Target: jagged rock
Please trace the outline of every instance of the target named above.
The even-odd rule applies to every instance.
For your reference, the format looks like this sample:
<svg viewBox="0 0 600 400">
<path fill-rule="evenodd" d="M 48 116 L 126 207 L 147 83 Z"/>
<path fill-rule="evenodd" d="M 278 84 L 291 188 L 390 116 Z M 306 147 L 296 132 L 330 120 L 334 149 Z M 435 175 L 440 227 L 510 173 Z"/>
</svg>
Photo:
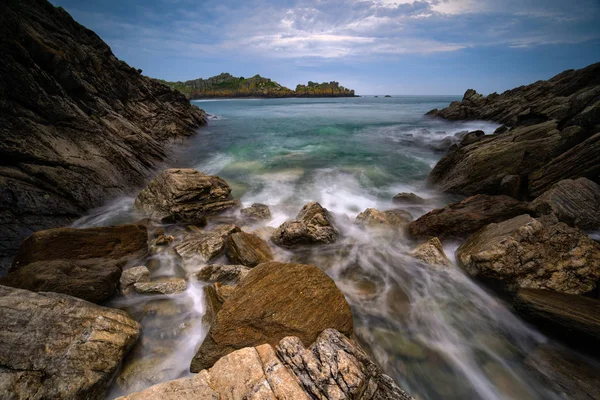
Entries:
<svg viewBox="0 0 600 400">
<path fill-rule="evenodd" d="M 249 267 L 253 267 L 259 264 L 273 260 L 273 255 L 268 243 L 256 235 L 243 232 L 239 232 L 231 235 L 227 238 L 226 245 L 226 254 L 229 260 L 233 263 L 244 265 Z"/>
<path fill-rule="evenodd" d="M 217 294 L 215 287 L 211 285 L 206 285 L 208 286 L 204 286 L 203 290 L 206 302 L 206 310 L 204 315 L 202 319 L 204 323 L 205 323 L 211 326 L 216 322 L 216 317 L 221 307 L 222 303 Z"/>
<path fill-rule="evenodd" d="M 236 284 L 243 279 L 244 279 L 250 270 L 250 268 L 242 265 L 226 265 L 214 264 L 212 265 L 208 265 L 202 268 L 196 275 L 197 279 L 203 281 L 210 282 L 231 283 Z"/>
<path fill-rule="evenodd" d="M 185 280 L 181 278 L 166 278 L 168 279 L 146 282 L 138 282 L 133 285 L 136 292 L 143 294 L 165 294 L 167 295 L 180 293 L 186 290 L 187 284 Z"/>
<path fill-rule="evenodd" d="M 600 300 L 579 295 L 559 293 L 540 289 L 520 289 L 516 294 L 513 304 L 515 311 L 526 320 L 536 325 L 546 333 L 554 335 L 578 347 L 585 347 L 591 350 L 600 348 Z"/>
<path fill-rule="evenodd" d="M 527 215 L 522 215 L 503 222 L 489 225 L 472 235 L 457 249 L 457 258 L 460 265 L 471 275 L 502 281 L 509 289 L 522 288 L 541 288 L 565 293 L 582 294 L 594 290 L 600 277 L 600 245 L 577 229 L 549 218 L 534 219 Z"/>
<path fill-rule="evenodd" d="M 35 262 L 61 259 L 72 260 L 104 259 L 106 260 L 123 261 L 137 259 L 145 256 L 148 251 L 146 226 L 136 224 L 83 229 L 61 228 L 45 230 L 36 232 L 23 241 L 13 261 L 12 271 L 16 270 L 22 266 Z"/>
<path fill-rule="evenodd" d="M 91 209 L 103 205 L 109 200 L 129 193 L 130 188 L 143 185 L 151 169 L 166 158 L 166 147 L 172 139 L 191 135 L 206 122 L 205 113 L 193 105 L 181 94 L 156 80 L 148 78 L 115 57 L 109 47 L 93 32 L 75 22 L 63 8 L 55 7 L 46 1 L 24 0 L 0 2 L 0 47 L 3 59 L 0 68 L 0 102 L 2 109 L 0 118 L 0 207 L 0 275 L 6 270 L 21 241 L 35 231 L 68 225 Z"/>
<path fill-rule="evenodd" d="M 443 208 L 434 210 L 422 216 L 408 225 L 409 233 L 416 238 L 437 237 L 442 239 L 447 238 L 463 238 L 489 224 L 506 220 L 529 212 L 527 204 L 506 196 L 476 195 L 465 199 L 460 202 L 450 204 Z"/>
<path fill-rule="evenodd" d="M 530 204 L 530 208 L 538 215 L 554 214 L 559 220 L 573 226 L 588 230 L 600 229 L 600 186 L 586 178 L 580 178 L 575 180 L 570 179 L 561 181 L 552 186 L 549 190 L 537 198 Z"/>
<path fill-rule="evenodd" d="M 147 267 L 143 266 L 137 266 L 128 269 L 122 272 L 120 279 L 120 287 L 121 293 L 125 295 L 133 293 L 135 290 L 133 285 L 138 282 L 150 282 L 150 272 Z"/>
<path fill-rule="evenodd" d="M 444 252 L 442 244 L 438 238 L 435 237 L 430 239 L 426 242 L 418 246 L 411 254 L 411 256 L 433 266 L 449 266 L 450 262 Z"/>
<path fill-rule="evenodd" d="M 264 220 L 271 220 L 271 215 L 270 210 L 268 206 L 264 204 L 255 203 L 248 207 L 240 210 L 240 213 L 247 219 L 254 222 Z"/>
<path fill-rule="evenodd" d="M 309 244 L 326 244 L 335 242 L 340 234 L 335 224 L 334 216 L 317 202 L 312 202 L 304 205 L 295 220 L 285 222 L 273 232 L 271 239 L 274 243 L 281 246 L 292 247 L 296 245 Z"/>
<path fill-rule="evenodd" d="M 214 282 L 214 286 L 218 300 L 222 303 L 232 294 L 236 287 L 236 285 L 228 285 L 222 284 L 218 282 Z"/>
<path fill-rule="evenodd" d="M 481 138 L 485 136 L 485 132 L 481 130 L 475 130 L 477 131 L 473 131 L 469 132 L 461 138 L 460 146 L 466 146 L 473 143 L 477 142 L 481 140 Z"/>
<path fill-rule="evenodd" d="M 399 193 L 392 198 L 392 202 L 395 203 L 409 205 L 418 205 L 425 204 L 427 201 L 421 197 L 413 193 L 409 193 L 404 192 L 400 193 Z"/>
<path fill-rule="evenodd" d="M 282 339 L 275 349 L 269 344 L 237 350 L 219 359 L 212 368 L 203 370 L 191 378 L 184 378 L 156 385 L 137 393 L 133 393 L 117 400 L 182 400 L 202 398 L 261 399 L 292 399 L 297 400 L 320 399 L 355 399 L 359 400 L 376 399 L 412 400 L 411 396 L 398 387 L 391 378 L 383 373 L 358 346 L 342 334 L 332 329 L 327 329 L 320 334 L 314 344 L 309 348 L 305 348 L 298 337 L 287 337 Z"/>
<path fill-rule="evenodd" d="M 122 311 L 99 306 L 66 295 L 51 293 L 37 293 L 0 286 L 0 318 L 2 325 L 0 332 L 0 392 L 13 398 L 42 399 L 104 399 L 108 388 L 124 357 L 137 340 L 140 332 L 140 325 Z"/>
<path fill-rule="evenodd" d="M 197 261 L 196 258 L 200 261 L 207 262 L 214 258 L 223 252 L 225 248 L 226 239 L 232 234 L 241 231 L 236 225 L 224 225 L 209 231 L 194 231 L 187 234 L 181 239 L 175 247 L 176 251 L 186 260 Z"/>
<path fill-rule="evenodd" d="M 264 343 L 275 345 L 284 337 L 292 334 L 298 336 L 306 344 L 314 342 L 320 332 L 328 328 L 337 329 L 346 334 L 352 333 L 352 315 L 349 306 L 341 292 L 327 275 L 315 266 L 298 264 L 288 264 L 269 262 L 253 268 L 225 302 L 217 315 L 217 319 L 191 362 L 191 371 L 196 372 L 209 367 L 221 357 L 237 349 Z"/>
<path fill-rule="evenodd" d="M 38 261 L 21 266 L 15 271 L 5 276 L 0 278 L 0 285 L 8 286 L 38 292 L 56 292 L 80 298 L 95 303 L 100 304 L 109 299 L 117 292 L 123 262 L 102 259 L 82 260 L 73 260 L 57 259 L 46 261 Z"/>
<path fill-rule="evenodd" d="M 239 205 L 239 201 L 231 199 L 231 189 L 225 181 L 216 176 L 210 176 L 193 169 L 167 169 L 149 183 L 147 187 L 138 194 L 134 204 L 135 208 L 143 213 L 151 219 L 163 222 L 174 222 L 196 224 L 204 224 L 206 216 L 218 213 Z"/>
<path fill-rule="evenodd" d="M 371 227 L 369 228 L 380 227 L 386 228 L 393 227 L 406 227 L 412 220 L 412 216 L 409 212 L 399 209 L 382 211 L 372 208 L 368 208 L 359 214 L 353 222 L 357 225 L 363 227 Z"/>
</svg>

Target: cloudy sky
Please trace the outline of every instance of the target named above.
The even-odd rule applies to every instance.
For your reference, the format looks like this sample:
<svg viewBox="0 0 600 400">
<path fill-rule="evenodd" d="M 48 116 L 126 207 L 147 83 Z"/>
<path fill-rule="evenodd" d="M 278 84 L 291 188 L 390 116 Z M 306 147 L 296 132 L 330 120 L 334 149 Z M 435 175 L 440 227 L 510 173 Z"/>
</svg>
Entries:
<svg viewBox="0 0 600 400">
<path fill-rule="evenodd" d="M 299 83 L 336 80 L 360 94 L 461 94 L 470 86 L 484 93 L 504 90 L 540 79 L 546 79 L 565 69 L 582 67 L 600 60 L 600 0 L 222 0 L 50 0 L 53 4 L 62 6 L 79 22 L 98 33 L 111 47 L 116 55 L 149 76 L 170 80 L 183 80 L 212 76 L 224 71 L 246 77 L 259 73 L 292 88 Z"/>
</svg>

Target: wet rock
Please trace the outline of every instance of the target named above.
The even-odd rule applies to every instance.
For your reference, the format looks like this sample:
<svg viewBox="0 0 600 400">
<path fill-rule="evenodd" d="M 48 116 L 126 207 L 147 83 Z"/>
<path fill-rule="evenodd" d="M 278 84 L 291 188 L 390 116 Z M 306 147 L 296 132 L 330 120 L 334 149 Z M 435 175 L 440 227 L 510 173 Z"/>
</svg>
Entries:
<svg viewBox="0 0 600 400">
<path fill-rule="evenodd" d="M 450 262 L 444 252 L 443 247 L 441 243 L 437 237 L 435 237 L 418 246 L 411 254 L 411 256 L 433 266 L 449 266 Z"/>
<path fill-rule="evenodd" d="M 250 270 L 250 268 L 242 265 L 226 265 L 215 264 L 211 265 L 208 265 L 202 268 L 196 275 L 197 279 L 201 281 L 212 282 L 229 283 L 236 284 L 246 276 Z"/>
<path fill-rule="evenodd" d="M 169 245 L 173 242 L 174 238 L 173 236 L 159 235 L 154 242 L 154 245 L 157 246 L 165 246 Z"/>
<path fill-rule="evenodd" d="M 224 303 L 217 316 L 217 320 L 210 330 L 191 363 L 191 371 L 196 372 L 209 367 L 221 357 L 237 349 L 267 343 L 274 345 L 285 336 L 292 334 L 297 335 L 305 344 L 314 342 L 319 333 L 328 328 L 335 328 L 346 334 L 352 333 L 352 315 L 349 306 L 341 292 L 329 277 L 315 266 L 298 264 L 288 264 L 269 262 L 253 268 Z"/>
<path fill-rule="evenodd" d="M 70 296 L 52 293 L 37 293 L 0 286 L 0 318 L 2 325 L 0 332 L 0 364 L 4 367 L 0 373 L 0 393 L 11 394 L 14 398 L 75 399 L 104 399 L 109 386 L 123 359 L 138 338 L 141 326 L 122 311 L 98 306 Z"/>
<path fill-rule="evenodd" d="M 185 277 L 186 275 L 185 269 L 183 268 L 184 260 L 174 248 L 170 246 L 154 246 L 150 248 L 150 256 L 147 261 L 146 265 L 150 272 L 151 278 L 178 277 Z"/>
<path fill-rule="evenodd" d="M 122 294 L 127 295 L 135 292 L 133 285 L 138 282 L 150 282 L 150 272 L 147 267 L 143 266 L 136 266 L 123 271 L 120 278 L 120 289 Z"/>
<path fill-rule="evenodd" d="M 148 356 L 139 358 L 128 358 L 115 382 L 115 385 L 121 393 L 127 393 L 142 390 L 156 382 L 162 382 L 169 379 L 175 373 L 175 367 L 167 362 L 165 362 L 165 354 L 152 354 Z"/>
<path fill-rule="evenodd" d="M 218 213 L 239 205 L 238 201 L 231 199 L 231 189 L 227 183 L 219 177 L 207 175 L 194 169 L 167 169 L 149 183 L 147 187 L 138 194 L 134 205 L 136 209 L 142 212 L 151 219 L 163 222 L 196 223 L 203 224 L 206 216 Z"/>
<path fill-rule="evenodd" d="M 255 203 L 248 207 L 240 210 L 241 215 L 247 219 L 252 222 L 262 221 L 271 219 L 271 213 L 269 208 L 266 204 Z"/>
<path fill-rule="evenodd" d="M 236 287 L 236 285 L 228 285 L 222 284 L 218 282 L 214 282 L 214 286 L 218 300 L 222 303 L 232 294 Z"/>
<path fill-rule="evenodd" d="M 269 241 L 271 238 L 276 229 L 276 228 L 269 226 L 264 226 L 266 227 L 261 227 L 252 231 L 253 234 L 255 234 L 265 241 Z"/>
<path fill-rule="evenodd" d="M 56 259 L 47 261 L 38 261 L 21 266 L 15 271 L 5 276 L 0 278 L 0 285 L 29 290 L 36 292 L 52 292 L 65 294 L 95 303 L 100 304 L 109 299 L 117 292 L 123 262 L 100 259 L 84 260 L 72 260 Z"/>
<path fill-rule="evenodd" d="M 494 135 L 499 135 L 508 132 L 509 128 L 505 125 L 503 125 L 499 127 L 494 131 Z"/>
<path fill-rule="evenodd" d="M 211 285 L 206 285 L 208 286 L 204 286 L 203 291 L 205 296 L 206 304 L 206 310 L 204 315 L 202 319 L 204 323 L 210 326 L 214 325 L 216 321 L 217 314 L 221 308 L 222 302 L 219 298 L 215 287 Z"/>
<path fill-rule="evenodd" d="M 295 220 L 286 222 L 276 229 L 270 239 L 277 245 L 288 247 L 305 244 L 326 244 L 335 242 L 340 234 L 335 224 L 334 216 L 319 204 L 315 202 L 305 204 Z"/>
<path fill-rule="evenodd" d="M 147 282 L 138 282 L 133 285 L 136 292 L 143 294 L 163 294 L 167 295 L 180 293 L 186 290 L 187 284 L 185 280 L 181 278 L 165 278 L 167 279 Z"/>
<path fill-rule="evenodd" d="M 241 231 L 236 225 L 222 225 L 210 231 L 206 231 L 196 230 L 186 234 L 177 244 L 175 248 L 180 255 L 186 260 L 193 261 L 207 262 L 214 258 L 223 252 L 225 248 L 226 239 L 232 234 Z"/>
<path fill-rule="evenodd" d="M 401 333 L 396 331 L 391 331 L 380 328 L 376 328 L 373 333 L 376 343 L 384 348 L 388 352 L 399 357 L 417 360 L 425 360 L 427 357 L 426 349 L 413 340 Z"/>
<path fill-rule="evenodd" d="M 450 204 L 443 208 L 433 210 L 410 223 L 408 228 L 411 236 L 418 238 L 437 237 L 441 239 L 452 238 L 461 239 L 491 223 L 503 221 L 529 212 L 527 204 L 506 196 L 475 195 L 457 203 Z"/>
<path fill-rule="evenodd" d="M 461 138 L 460 146 L 466 146 L 473 143 L 478 142 L 484 135 L 485 137 L 485 132 L 481 130 L 475 130 L 477 131 L 473 131 L 469 132 Z"/>
<path fill-rule="evenodd" d="M 470 236 L 457 250 L 457 261 L 470 275 L 502 281 L 509 289 L 524 288 L 538 288 L 573 294 L 587 293 L 595 289 L 600 275 L 600 245 L 577 229 L 548 218 L 534 219 L 527 215 L 522 215 L 497 224 L 491 224 Z"/>
<path fill-rule="evenodd" d="M 409 193 L 401 192 L 403 193 L 399 193 L 392 198 L 393 203 L 409 205 L 421 205 L 426 203 L 427 201 L 421 197 L 413 193 Z"/>
<path fill-rule="evenodd" d="M 369 228 L 380 227 L 386 228 L 393 227 L 406 227 L 412 220 L 412 215 L 406 211 L 398 209 L 382 211 L 373 208 L 369 208 L 357 215 L 354 223 L 362 227 L 371 227 Z"/>
<path fill-rule="evenodd" d="M 61 228 L 45 230 L 36 232 L 23 241 L 14 259 L 11 271 L 33 262 L 55 260 L 59 259 L 72 260 L 100 259 L 120 261 L 134 260 L 145 256 L 148 251 L 146 226 L 136 224 L 83 229 Z"/>
<path fill-rule="evenodd" d="M 511 197 L 515 199 L 521 199 L 522 180 L 520 176 L 516 175 L 507 175 L 501 180 L 499 190 L 499 194 L 504 195 Z"/>
<path fill-rule="evenodd" d="M 573 226 L 588 230 L 600 229 L 600 186 L 586 178 L 581 178 L 574 180 L 569 179 L 561 181 L 552 186 L 549 190 L 537 198 L 530 204 L 530 208 L 538 215 L 554 214 L 559 220 Z"/>
<path fill-rule="evenodd" d="M 520 289 L 514 299 L 513 306 L 516 312 L 525 319 L 541 328 L 544 332 L 554 335 L 578 347 L 584 347 L 590 350 L 600 348 L 600 300 L 577 295 L 567 294 L 538 289 Z"/>
<path fill-rule="evenodd" d="M 229 260 L 233 263 L 244 265 L 249 267 L 253 267 L 259 264 L 273 260 L 273 255 L 268 243 L 256 235 L 243 232 L 239 232 L 231 235 L 227 238 L 226 245 L 226 254 Z"/>
</svg>

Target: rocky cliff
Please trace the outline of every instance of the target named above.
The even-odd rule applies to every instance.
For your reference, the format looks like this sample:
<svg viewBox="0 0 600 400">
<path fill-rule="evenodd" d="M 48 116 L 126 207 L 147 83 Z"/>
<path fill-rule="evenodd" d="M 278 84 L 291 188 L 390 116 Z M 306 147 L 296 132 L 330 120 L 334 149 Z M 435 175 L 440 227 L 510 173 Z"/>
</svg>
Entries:
<svg viewBox="0 0 600 400">
<path fill-rule="evenodd" d="M 106 44 L 93 32 L 78 24 L 60 7 L 56 8 L 44 0 L 5 0 L 0 3 L 0 50 L 3 58 L 0 64 L 0 258 L 0 276 L 5 270 L 21 239 L 42 228 L 65 225 L 91 208 L 99 206 L 106 201 L 144 183 L 151 169 L 166 157 L 165 146 L 169 140 L 193 134 L 205 121 L 205 113 L 189 103 L 184 95 L 155 80 L 142 76 L 140 71 L 117 59 Z"/>
<path fill-rule="evenodd" d="M 538 196 L 560 180 L 584 177 L 600 183 L 600 62 L 579 70 L 568 70 L 547 81 L 540 81 L 499 94 L 493 93 L 486 97 L 469 88 L 461 102 L 453 102 L 446 109 L 430 111 L 427 115 L 453 120 L 472 120 L 476 119 L 496 121 L 506 126 L 495 134 L 479 137 L 475 142 L 453 148 L 436 166 L 429 176 L 430 182 L 447 192 L 469 195 L 480 193 L 491 194 L 502 193 L 504 183 L 515 182 L 521 197 L 530 198 Z"/>
<path fill-rule="evenodd" d="M 297 85 L 295 92 L 297 97 L 355 97 L 355 90 L 351 90 L 339 85 L 339 83 L 334 81 L 330 82 L 325 82 L 320 84 L 315 82 L 309 81 L 307 85 Z"/>
</svg>

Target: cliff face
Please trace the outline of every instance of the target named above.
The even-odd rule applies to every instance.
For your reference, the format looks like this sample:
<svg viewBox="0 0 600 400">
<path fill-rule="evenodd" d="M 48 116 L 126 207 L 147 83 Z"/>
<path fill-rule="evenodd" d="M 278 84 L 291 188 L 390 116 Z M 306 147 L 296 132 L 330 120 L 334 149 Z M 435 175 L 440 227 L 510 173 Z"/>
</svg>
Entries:
<svg viewBox="0 0 600 400">
<path fill-rule="evenodd" d="M 78 24 L 61 8 L 56 8 L 44 0 L 3 0 L 0 4 L 0 49 L 2 56 L 0 67 L 0 233 L 0 276 L 22 238 L 37 230 L 67 224 L 90 209 L 143 184 L 154 165 L 166 157 L 165 146 L 170 139 L 190 135 L 205 122 L 205 113 L 189 103 L 184 95 L 155 80 L 148 78 L 115 57 L 108 46 L 93 32 Z"/>
<path fill-rule="evenodd" d="M 355 93 L 354 90 L 347 89 L 344 87 L 339 85 L 339 83 L 334 81 L 327 83 L 321 83 L 321 84 L 310 81 L 309 80 L 308 85 L 297 85 L 295 92 L 297 97 L 354 97 Z"/>
</svg>

